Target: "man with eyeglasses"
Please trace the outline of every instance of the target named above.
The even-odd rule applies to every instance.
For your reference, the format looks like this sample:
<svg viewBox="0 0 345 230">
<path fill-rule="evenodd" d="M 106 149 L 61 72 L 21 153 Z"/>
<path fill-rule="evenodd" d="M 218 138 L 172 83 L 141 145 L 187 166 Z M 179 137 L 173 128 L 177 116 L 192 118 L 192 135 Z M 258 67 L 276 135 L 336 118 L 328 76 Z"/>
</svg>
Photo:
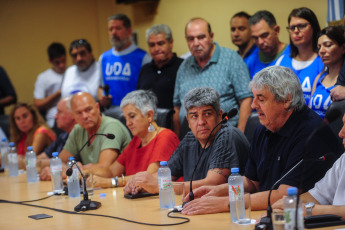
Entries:
<svg viewBox="0 0 345 230">
<path fill-rule="evenodd" d="M 282 55 L 289 51 L 289 46 L 281 42 L 279 38 L 280 27 L 276 24 L 276 20 L 272 13 L 268 11 L 264 10 L 255 13 L 249 20 L 249 24 L 251 31 L 251 35 L 255 42 L 257 47 L 253 52 L 250 58 L 245 62 L 248 66 L 251 78 L 258 72 L 263 69 L 269 66 L 275 65 L 278 58 Z"/>
<path fill-rule="evenodd" d="M 83 39 L 77 39 L 72 42 L 70 46 L 69 51 L 71 57 L 74 65 L 69 67 L 66 71 L 62 84 L 61 89 L 61 97 L 64 98 L 68 96 L 73 95 L 78 92 L 89 92 L 96 100 L 97 96 L 98 85 L 100 76 L 99 72 L 99 68 L 94 58 L 92 53 L 92 49 L 90 44 L 87 40 Z"/>
<path fill-rule="evenodd" d="M 100 56 L 99 61 L 101 75 L 98 92 L 98 98 L 102 106 L 109 107 L 110 105 L 118 107 L 123 97 L 130 92 L 136 90 L 140 68 L 151 61 L 150 55 L 138 47 L 131 41 L 132 31 L 130 18 L 123 14 L 116 14 L 108 17 L 108 31 L 110 42 L 113 47 L 109 50 L 105 52 Z"/>
<path fill-rule="evenodd" d="M 45 113 L 45 118 L 49 126 L 53 128 L 55 121 L 55 116 L 57 112 L 57 108 L 56 107 L 61 95 L 61 85 L 65 71 L 67 67 L 66 56 L 66 50 L 63 44 L 54 42 L 49 46 L 47 51 L 48 53 L 49 61 L 52 66 L 53 67 L 39 74 L 35 83 L 34 94 L 34 105 L 38 108 L 40 112 Z"/>
</svg>

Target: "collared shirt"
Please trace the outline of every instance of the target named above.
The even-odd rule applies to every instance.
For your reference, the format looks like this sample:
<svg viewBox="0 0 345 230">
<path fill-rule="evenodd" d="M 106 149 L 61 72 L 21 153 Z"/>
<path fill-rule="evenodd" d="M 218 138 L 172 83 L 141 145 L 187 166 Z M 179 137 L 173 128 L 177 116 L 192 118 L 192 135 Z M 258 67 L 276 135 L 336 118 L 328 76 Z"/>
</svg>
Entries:
<svg viewBox="0 0 345 230">
<path fill-rule="evenodd" d="M 341 146 L 335 135 L 327 124 L 318 130 L 318 132 L 313 132 L 322 122 L 321 117 L 311 110 L 305 105 L 300 112 L 294 111 L 287 121 L 279 131 L 275 132 L 270 131 L 262 125 L 259 125 L 254 135 L 249 154 L 248 160 L 245 171 L 245 176 L 251 180 L 259 182 L 259 191 L 265 191 L 271 189 L 274 183 L 286 173 L 300 160 L 304 157 L 304 159 L 316 159 L 329 152 L 341 154 L 342 151 Z M 315 162 L 311 163 L 306 160 L 302 168 L 300 167 L 293 171 L 278 184 L 275 189 L 281 184 L 285 184 L 291 186 L 300 187 L 301 179 L 303 191 L 306 191 L 313 187 L 315 183 L 323 177 L 326 172 L 332 165 L 334 161 L 324 162 Z M 303 174 L 300 172 L 303 167 Z"/>
<path fill-rule="evenodd" d="M 224 112 L 228 112 L 233 108 L 239 109 L 239 101 L 245 98 L 253 96 L 248 86 L 250 79 L 248 69 L 240 56 L 234 51 L 227 48 L 221 47 L 215 42 L 215 50 L 209 62 L 202 68 L 197 63 L 194 56 L 188 57 L 181 65 L 177 73 L 173 102 L 175 106 L 180 106 L 180 122 L 182 122 L 186 114 L 184 107 L 184 96 L 192 89 L 199 87 L 210 87 L 214 89 L 219 93 L 221 108 Z M 230 123 L 235 126 L 237 125 L 239 116 L 238 114 L 234 118 L 230 119 Z"/>
<path fill-rule="evenodd" d="M 141 70 L 140 70 L 138 82 L 137 89 L 141 89 L 150 90 L 154 92 L 158 99 L 158 103 L 157 108 L 164 108 L 173 109 L 173 97 L 176 77 L 177 71 L 180 65 L 183 61 L 183 59 L 177 57 L 175 53 L 171 59 L 168 63 L 164 65 L 160 68 L 157 67 L 153 60 L 149 63 L 143 66 Z"/>
</svg>

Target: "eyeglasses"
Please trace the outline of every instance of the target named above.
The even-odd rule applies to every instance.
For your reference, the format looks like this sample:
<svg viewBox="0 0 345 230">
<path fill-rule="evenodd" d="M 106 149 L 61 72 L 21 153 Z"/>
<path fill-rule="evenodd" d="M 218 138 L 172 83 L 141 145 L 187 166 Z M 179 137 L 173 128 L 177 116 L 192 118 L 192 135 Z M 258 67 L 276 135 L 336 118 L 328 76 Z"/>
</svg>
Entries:
<svg viewBox="0 0 345 230">
<path fill-rule="evenodd" d="M 303 24 L 292 25 L 294 26 L 286 27 L 286 29 L 290 32 L 294 32 L 297 27 L 298 31 L 304 31 L 310 23 L 301 23 Z"/>
</svg>

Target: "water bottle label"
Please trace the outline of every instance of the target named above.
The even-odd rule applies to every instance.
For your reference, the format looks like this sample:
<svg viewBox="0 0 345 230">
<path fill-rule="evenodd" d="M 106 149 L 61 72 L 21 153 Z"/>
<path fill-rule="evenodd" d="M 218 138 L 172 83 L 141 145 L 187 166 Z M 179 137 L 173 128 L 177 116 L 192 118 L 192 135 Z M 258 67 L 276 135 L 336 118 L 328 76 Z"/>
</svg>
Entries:
<svg viewBox="0 0 345 230">
<path fill-rule="evenodd" d="M 26 167 L 29 168 L 35 168 L 36 166 L 36 158 L 30 158 L 32 159 L 27 159 L 26 162 Z"/>
<path fill-rule="evenodd" d="M 230 185 L 229 188 L 229 194 L 230 200 L 236 200 L 242 197 L 243 197 L 243 189 L 240 188 L 243 186 L 237 185 Z"/>
<path fill-rule="evenodd" d="M 162 190 L 171 189 L 172 187 L 172 183 L 170 178 L 161 178 L 160 189 Z"/>
<path fill-rule="evenodd" d="M 55 166 L 51 167 L 51 169 L 52 173 L 59 172 L 63 171 L 62 170 L 62 167 L 60 166 Z"/>
</svg>

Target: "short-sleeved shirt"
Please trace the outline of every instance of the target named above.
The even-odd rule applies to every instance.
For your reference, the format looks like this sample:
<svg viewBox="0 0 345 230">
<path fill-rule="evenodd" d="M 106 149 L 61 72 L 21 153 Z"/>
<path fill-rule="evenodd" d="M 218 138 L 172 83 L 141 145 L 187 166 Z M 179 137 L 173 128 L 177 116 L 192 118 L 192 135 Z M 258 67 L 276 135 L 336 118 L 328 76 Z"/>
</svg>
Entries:
<svg viewBox="0 0 345 230">
<path fill-rule="evenodd" d="M 157 107 L 162 108 L 173 109 L 173 99 L 176 77 L 177 71 L 180 65 L 183 61 L 183 59 L 177 57 L 175 53 L 172 58 L 166 65 L 163 65 L 160 69 L 155 65 L 154 60 L 147 64 L 143 66 L 141 70 L 140 70 L 137 88 L 138 89 L 150 90 L 155 93 L 158 99 Z"/>
<path fill-rule="evenodd" d="M 170 157 L 177 147 L 179 143 L 179 139 L 175 133 L 168 129 L 163 130 L 145 146 L 141 148 L 141 139 L 135 136 L 133 138 L 129 144 L 120 155 L 117 160 L 119 163 L 125 167 L 125 173 L 127 176 L 136 174 L 137 172 L 146 171 L 148 167 L 151 163 L 163 161 L 168 161 Z"/>
<path fill-rule="evenodd" d="M 103 136 L 97 135 L 94 139 L 91 145 L 88 145 L 81 151 L 80 156 L 83 164 L 87 164 L 91 163 L 93 164 L 98 163 L 99 157 L 101 152 L 106 149 L 115 149 L 120 151 L 118 152 L 122 152 L 125 147 L 127 146 L 131 139 L 130 135 L 127 128 L 119 121 L 115 119 L 103 115 L 101 124 L 96 133 L 105 134 L 110 133 L 115 135 L 115 139 L 109 139 Z M 81 148 L 87 141 L 89 137 L 87 131 L 78 124 L 73 128 L 70 134 L 64 147 L 69 153 L 76 156 L 78 152 Z"/>
<path fill-rule="evenodd" d="M 345 205 L 345 154 L 342 155 L 334 164 L 331 169 L 328 170 L 326 174 L 321 180 L 316 183 L 314 188 L 308 191 L 321 205 Z"/>
<path fill-rule="evenodd" d="M 325 123 L 320 126 L 323 121 L 319 116 L 305 105 L 300 111 L 294 111 L 280 130 L 276 132 L 272 132 L 260 124 L 256 130 L 251 145 L 248 160 L 245 171 L 245 176 L 251 180 L 259 182 L 259 190 L 262 191 L 270 190 L 274 183 L 286 173 L 299 161 L 304 157 L 305 161 L 302 168 L 298 168 L 293 171 L 278 184 L 276 188 L 281 184 L 297 187 L 299 187 L 302 179 L 302 190 L 306 191 L 313 187 L 315 183 L 323 177 L 326 172 L 331 166 L 334 161 L 322 162 L 308 162 L 308 159 L 316 159 L 329 152 L 341 153 L 341 146 L 332 130 Z M 314 131 L 318 127 L 318 132 Z M 301 172 L 303 167 L 303 174 Z"/>
<path fill-rule="evenodd" d="M 64 78 L 62 83 L 61 90 L 61 98 L 64 98 L 68 96 L 73 95 L 78 92 L 87 92 L 91 94 L 96 100 L 97 96 L 97 92 L 99 87 L 99 77 L 100 79 L 99 68 L 98 64 L 99 63 L 93 62 L 89 68 L 85 71 L 79 71 L 76 65 L 71 66 L 66 70 Z"/>
<path fill-rule="evenodd" d="M 34 94 L 34 98 L 37 99 L 43 99 L 51 95 L 61 89 L 61 86 L 64 75 L 56 72 L 52 69 L 51 68 L 39 74 L 35 83 Z M 51 127 L 53 127 L 55 122 L 55 116 L 57 112 L 57 108 L 56 107 L 58 102 L 60 98 L 57 98 L 54 102 L 48 110 L 47 108 L 46 118 L 47 124 Z"/>
<path fill-rule="evenodd" d="M 45 148 L 44 153 L 50 158 L 52 158 L 52 153 L 55 152 L 61 152 L 67 140 L 69 135 L 68 132 L 63 132 L 59 134 L 56 139 L 52 144 Z"/>
<path fill-rule="evenodd" d="M 249 142 L 241 131 L 227 123 L 222 125 L 221 129 L 217 133 L 212 143 L 207 147 L 200 160 L 194 175 L 193 180 L 198 180 L 206 178 L 208 171 L 215 168 L 223 168 L 230 169 L 234 167 L 239 167 L 242 173 L 248 156 L 249 146 Z M 183 176 L 185 181 L 190 181 L 195 166 L 202 152 L 203 147 L 195 137 L 191 131 L 185 136 L 169 160 L 168 165 L 171 170 L 171 175 L 177 178 L 179 178 Z"/>
<path fill-rule="evenodd" d="M 191 56 L 184 60 L 177 73 L 173 102 L 175 106 L 181 107 L 179 117 L 181 123 L 182 123 L 186 114 L 184 106 L 184 96 L 192 89 L 199 87 L 210 87 L 214 89 L 219 93 L 221 109 L 225 112 L 227 112 L 234 108 L 239 109 L 239 101 L 253 95 L 249 89 L 249 83 L 250 79 L 248 69 L 240 56 L 234 51 L 224 47 L 221 47 L 215 42 L 215 50 L 209 62 L 202 68 L 197 63 L 194 56 Z M 229 120 L 232 125 L 236 126 L 238 122 L 239 116 L 238 113 L 236 116 Z"/>
</svg>

